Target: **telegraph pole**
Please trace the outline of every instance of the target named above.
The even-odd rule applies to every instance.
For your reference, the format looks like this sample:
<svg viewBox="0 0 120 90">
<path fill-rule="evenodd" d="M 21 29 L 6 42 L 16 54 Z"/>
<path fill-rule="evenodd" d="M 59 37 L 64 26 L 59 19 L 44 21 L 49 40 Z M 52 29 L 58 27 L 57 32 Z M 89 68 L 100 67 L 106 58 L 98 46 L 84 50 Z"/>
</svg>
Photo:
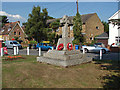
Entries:
<svg viewBox="0 0 120 90">
<path fill-rule="evenodd" d="M 76 4 L 77 2 L 77 14 L 79 12 L 78 7 L 78 0 L 77 0 Z"/>
</svg>

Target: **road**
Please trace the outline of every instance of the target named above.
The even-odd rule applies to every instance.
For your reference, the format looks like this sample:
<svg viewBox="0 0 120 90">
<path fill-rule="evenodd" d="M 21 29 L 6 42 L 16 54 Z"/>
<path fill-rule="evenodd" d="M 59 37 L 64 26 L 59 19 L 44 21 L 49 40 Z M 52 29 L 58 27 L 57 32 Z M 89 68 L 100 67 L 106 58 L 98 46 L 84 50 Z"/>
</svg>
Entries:
<svg viewBox="0 0 120 90">
<path fill-rule="evenodd" d="M 115 53 L 109 52 L 105 54 L 103 54 L 103 58 L 101 59 L 106 60 L 120 60 L 120 53 Z M 99 54 L 97 53 L 86 53 L 87 56 L 95 58 L 99 58 Z M 30 55 L 34 55 L 38 56 L 39 54 L 39 52 L 35 49 L 30 49 Z M 20 49 L 19 51 L 19 55 L 27 55 L 27 50 L 25 49 Z M 13 55 L 13 49 L 8 49 L 8 51 L 9 55 Z M 48 51 L 42 51 L 42 56 L 44 52 L 45 53 Z"/>
<path fill-rule="evenodd" d="M 30 49 L 30 50 L 29 54 L 32 55 L 37 55 L 35 56 L 39 55 L 39 53 L 36 49 Z M 27 49 L 19 49 L 19 55 L 27 55 Z M 8 49 L 8 51 L 9 55 L 13 55 L 13 51 L 14 53 L 13 49 Z M 42 56 L 43 54 L 44 53 L 48 51 L 42 51 Z"/>
</svg>

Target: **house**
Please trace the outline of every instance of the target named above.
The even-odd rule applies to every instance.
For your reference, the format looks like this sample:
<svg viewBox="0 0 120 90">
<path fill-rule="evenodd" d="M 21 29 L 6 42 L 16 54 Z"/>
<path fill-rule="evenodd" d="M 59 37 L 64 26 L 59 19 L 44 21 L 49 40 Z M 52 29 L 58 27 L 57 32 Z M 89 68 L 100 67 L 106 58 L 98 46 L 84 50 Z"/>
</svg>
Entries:
<svg viewBox="0 0 120 90">
<path fill-rule="evenodd" d="M 97 43 L 103 43 L 105 46 L 106 48 L 108 45 L 108 38 L 109 38 L 107 33 L 105 32 L 103 33 L 102 34 L 95 37 Z"/>
<path fill-rule="evenodd" d="M 120 16 L 119 18 L 120 14 L 120 10 L 117 11 L 117 12 L 108 19 L 109 23 L 109 37 L 108 44 L 110 45 L 114 44 L 113 43 L 117 45 L 118 43 L 120 46 Z"/>
<path fill-rule="evenodd" d="M 1 28 L 0 33 L 0 39 L 1 37 L 4 41 L 8 40 L 12 40 L 16 38 L 18 38 L 18 40 L 27 41 L 26 36 L 27 38 L 27 36 L 24 31 L 22 27 L 20 26 L 20 22 L 19 21 L 7 23 Z"/>
<path fill-rule="evenodd" d="M 90 43 L 94 40 L 95 36 L 99 35 L 103 33 L 104 33 L 104 27 L 101 21 L 97 15 L 96 13 L 91 13 L 93 14 L 89 14 L 81 15 L 82 23 L 83 24 L 82 27 L 82 33 L 85 38 L 85 41 L 88 43 Z M 73 38 L 74 37 L 73 30 L 73 20 L 74 16 L 68 16 L 70 17 L 67 16 L 69 20 L 69 21 L 68 25 L 69 23 L 68 28 L 68 33 L 69 37 Z M 61 35 L 62 35 L 62 31 L 63 25 L 61 24 L 56 33 L 56 34 Z M 54 19 L 53 20 L 54 22 Z M 51 21 L 52 23 L 52 20 Z"/>
</svg>

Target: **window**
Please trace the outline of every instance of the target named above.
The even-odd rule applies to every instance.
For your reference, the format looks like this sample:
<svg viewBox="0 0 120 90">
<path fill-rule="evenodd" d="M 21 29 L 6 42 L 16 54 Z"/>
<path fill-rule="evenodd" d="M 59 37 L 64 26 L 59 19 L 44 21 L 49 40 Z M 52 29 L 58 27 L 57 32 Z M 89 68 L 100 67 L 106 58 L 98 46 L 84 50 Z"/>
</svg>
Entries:
<svg viewBox="0 0 120 90">
<path fill-rule="evenodd" d="M 18 43 L 14 41 L 13 44 L 18 44 Z"/>
<path fill-rule="evenodd" d="M 116 42 L 116 43 L 120 43 L 120 36 L 116 37 L 115 36 Z"/>
<path fill-rule="evenodd" d="M 73 30 L 73 26 L 70 26 L 70 30 Z"/>
<path fill-rule="evenodd" d="M 14 32 L 14 35 L 16 35 L 16 32 Z"/>
<path fill-rule="evenodd" d="M 58 32 L 59 31 L 59 27 L 56 31 Z"/>
<path fill-rule="evenodd" d="M 93 37 L 90 37 L 90 40 L 94 40 Z"/>
<path fill-rule="evenodd" d="M 13 44 L 13 42 L 10 42 L 10 44 Z"/>
<path fill-rule="evenodd" d="M 8 28 L 8 31 L 12 30 L 10 29 L 12 28 Z"/>
<path fill-rule="evenodd" d="M 19 36 L 21 34 L 19 31 Z"/>
<path fill-rule="evenodd" d="M 96 29 L 99 29 L 98 25 L 97 27 L 96 25 Z"/>
</svg>

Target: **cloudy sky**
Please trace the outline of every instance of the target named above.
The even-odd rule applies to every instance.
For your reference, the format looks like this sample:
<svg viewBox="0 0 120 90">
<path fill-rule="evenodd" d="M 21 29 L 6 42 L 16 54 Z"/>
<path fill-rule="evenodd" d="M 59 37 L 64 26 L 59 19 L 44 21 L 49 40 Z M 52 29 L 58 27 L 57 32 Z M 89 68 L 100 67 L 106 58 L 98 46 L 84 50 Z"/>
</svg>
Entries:
<svg viewBox="0 0 120 90">
<path fill-rule="evenodd" d="M 49 3 L 52 0 L 50 0 L 49 1 L 49 2 L 45 2 L 49 0 L 45 0 L 44 1 L 43 3 L 42 1 L 44 0 L 23 0 L 25 1 L 21 0 L 20 1 L 22 2 L 18 2 L 19 0 L 2 0 L 2 5 L 0 4 L 1 9 L 0 11 L 0 15 L 4 15 L 7 16 L 10 22 L 19 21 L 20 21 L 22 25 L 22 23 L 27 21 L 29 13 L 31 13 L 32 9 L 34 5 L 37 6 L 39 5 L 42 9 L 45 8 L 47 8 L 49 16 L 51 16 L 55 18 L 60 18 L 65 15 L 71 16 L 75 16 L 76 12 L 76 5 L 75 1 L 77 0 L 70 0 L 68 1 L 73 1 L 75 2 L 70 2 L 66 3 L 65 2 L 61 3 L 54 3 L 56 2 Z M 81 15 L 84 14 L 97 13 L 97 14 L 102 21 L 108 21 L 108 18 L 114 14 L 118 9 L 118 3 L 114 2 L 109 2 L 112 1 L 114 0 L 109 0 L 110 1 L 106 3 L 107 2 L 80 2 L 79 5 L 79 11 Z M 81 1 L 83 0 L 79 0 L 77 1 Z M 104 1 L 108 1 L 108 0 L 104 0 Z M 65 1 L 67 2 L 67 0 L 64 0 Z M 89 0 L 84 0 L 87 1 Z M 34 1 L 32 2 L 29 1 Z M 64 1 L 62 0 L 60 0 L 62 1 Z M 56 0 L 53 0 L 54 1 Z M 10 2 L 11 1 L 13 2 Z"/>
<path fill-rule="evenodd" d="M 7 16 L 8 17 L 10 21 L 18 21 L 25 22 L 27 20 L 24 18 L 19 15 L 15 14 L 16 15 L 12 14 L 14 15 L 4 12 L 6 11 L 0 11 L 0 15 L 3 16 Z"/>
<path fill-rule="evenodd" d="M 76 0 L 2 0 L 2 2 L 75 2 Z M 113 2 L 120 1 L 120 0 L 78 0 L 80 2 Z"/>
</svg>

